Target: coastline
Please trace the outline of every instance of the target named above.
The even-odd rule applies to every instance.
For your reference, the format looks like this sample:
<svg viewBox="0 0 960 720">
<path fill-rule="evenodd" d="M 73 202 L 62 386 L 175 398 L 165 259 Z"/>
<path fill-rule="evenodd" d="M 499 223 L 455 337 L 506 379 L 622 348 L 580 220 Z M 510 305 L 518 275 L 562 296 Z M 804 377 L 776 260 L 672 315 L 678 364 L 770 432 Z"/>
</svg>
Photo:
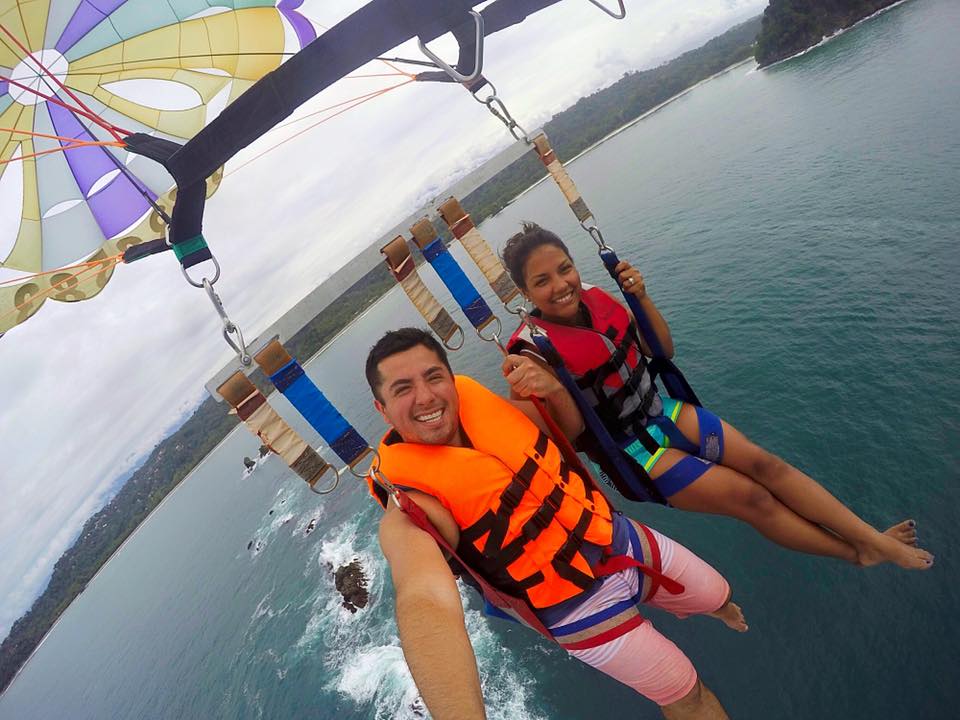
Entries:
<svg viewBox="0 0 960 720">
<path fill-rule="evenodd" d="M 735 63 L 703 79 L 683 90 L 612 131 L 571 158 L 562 162 L 566 166 L 623 132 L 697 89 L 701 86 L 714 80 L 739 67 L 757 62 L 751 57 Z M 514 202 L 549 178 L 549 175 L 545 175 L 515 196 L 508 205 Z M 900 0 L 901 3 L 908 0 Z"/>
<path fill-rule="evenodd" d="M 794 54 L 766 65 L 758 66 L 757 70 L 766 70 L 777 66 L 788 61 L 804 55 L 826 44 L 863 23 L 904 4 L 910 0 L 898 0 L 898 1 L 884 7 L 846 27 L 839 29 L 829 36 L 824 36 L 819 42 L 804 49 Z"/>
</svg>

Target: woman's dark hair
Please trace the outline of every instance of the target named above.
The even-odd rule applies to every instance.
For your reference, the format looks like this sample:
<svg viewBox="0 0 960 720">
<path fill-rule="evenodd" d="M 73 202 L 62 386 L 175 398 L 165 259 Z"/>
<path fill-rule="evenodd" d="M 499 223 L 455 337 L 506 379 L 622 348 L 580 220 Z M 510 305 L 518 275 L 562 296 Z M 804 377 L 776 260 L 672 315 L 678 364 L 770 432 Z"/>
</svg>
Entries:
<svg viewBox="0 0 960 720">
<path fill-rule="evenodd" d="M 386 358 L 421 345 L 433 351 L 449 372 L 453 374 L 446 352 L 437 339 L 429 332 L 419 328 L 409 327 L 387 332 L 370 350 L 366 361 L 365 372 L 367 381 L 373 395 L 379 402 L 383 402 L 380 391 L 383 380 L 379 372 L 379 364 Z"/>
<path fill-rule="evenodd" d="M 508 239 L 501 252 L 501 258 L 514 283 L 521 289 L 525 289 L 524 268 L 530 254 L 537 248 L 543 245 L 551 245 L 560 249 L 569 256 L 569 250 L 560 238 L 554 233 L 541 227 L 535 223 L 525 221 L 522 225 L 522 230 Z"/>
</svg>

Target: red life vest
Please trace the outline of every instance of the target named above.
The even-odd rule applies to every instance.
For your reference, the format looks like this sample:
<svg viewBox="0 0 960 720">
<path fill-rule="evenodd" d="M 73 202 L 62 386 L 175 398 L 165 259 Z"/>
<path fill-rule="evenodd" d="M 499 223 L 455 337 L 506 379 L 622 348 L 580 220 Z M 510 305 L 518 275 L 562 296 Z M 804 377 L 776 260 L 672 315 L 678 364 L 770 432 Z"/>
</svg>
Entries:
<svg viewBox="0 0 960 720">
<path fill-rule="evenodd" d="M 619 440 L 638 434 L 639 426 L 644 426 L 647 416 L 660 414 L 662 407 L 640 346 L 638 332 L 626 309 L 599 287 L 584 286 L 580 294 L 581 305 L 586 311 L 589 327 L 561 325 L 531 314 L 530 321 L 544 331 L 562 358 L 581 392 L 611 434 Z M 523 344 L 534 346 L 526 325 L 521 325 L 508 342 L 508 351 L 518 352 Z"/>
</svg>

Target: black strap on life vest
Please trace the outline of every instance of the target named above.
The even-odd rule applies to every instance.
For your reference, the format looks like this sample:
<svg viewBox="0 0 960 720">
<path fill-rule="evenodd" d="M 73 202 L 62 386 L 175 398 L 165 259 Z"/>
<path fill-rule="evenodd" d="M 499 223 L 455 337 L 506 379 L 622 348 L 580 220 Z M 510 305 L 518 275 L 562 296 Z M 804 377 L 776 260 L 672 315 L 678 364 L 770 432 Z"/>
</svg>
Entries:
<svg viewBox="0 0 960 720">
<path fill-rule="evenodd" d="M 576 378 L 576 384 L 582 390 L 590 390 L 594 394 L 597 404 L 594 409 L 606 426 L 611 429 L 623 427 L 622 414 L 624 405 L 628 398 L 636 394 L 642 386 L 644 377 L 647 373 L 647 363 L 641 352 L 637 334 L 631 322 L 630 327 L 611 355 L 604 363 Z M 605 381 L 612 375 L 619 376 L 629 354 L 630 349 L 635 343 L 638 362 L 620 388 L 608 395 L 605 388 Z M 652 375 L 649 386 L 641 399 L 639 407 L 632 413 L 632 417 L 645 419 L 649 414 L 656 392 Z M 616 331 L 615 327 L 611 326 L 602 334 L 616 344 Z"/>
<path fill-rule="evenodd" d="M 525 578 L 514 579 L 507 570 L 523 553 L 529 543 L 535 541 L 554 519 L 562 504 L 571 473 L 568 463 L 561 460 L 560 481 L 543 500 L 541 505 L 522 526 L 516 538 L 504 544 L 512 516 L 530 486 L 539 466 L 533 458 L 528 458 L 501 494 L 496 511 L 489 510 L 475 523 L 461 531 L 458 551 L 497 586 L 527 598 L 527 591 L 544 580 L 543 572 L 538 571 Z M 559 576 L 586 590 L 594 580 L 592 576 L 581 572 L 572 566 L 572 560 L 581 548 L 594 515 L 587 505 L 592 504 L 594 492 L 588 480 L 584 480 L 586 499 L 579 520 L 551 561 Z M 543 432 L 539 432 L 534 448 L 534 455 L 544 456 L 549 440 Z M 482 551 L 473 544 L 487 534 Z"/>
<path fill-rule="evenodd" d="M 543 332 L 532 332 L 531 337 L 539 353 L 555 371 L 558 378 L 573 398 L 590 432 L 580 437 L 592 436 L 595 440 L 597 455 L 613 472 L 606 471 L 621 494 L 631 500 L 656 502 L 666 504 L 665 499 L 642 466 L 635 462 L 631 462 L 593 408 L 584 397 L 556 349 Z M 652 455 L 660 447 L 641 424 L 641 432 L 636 435 Z"/>
</svg>

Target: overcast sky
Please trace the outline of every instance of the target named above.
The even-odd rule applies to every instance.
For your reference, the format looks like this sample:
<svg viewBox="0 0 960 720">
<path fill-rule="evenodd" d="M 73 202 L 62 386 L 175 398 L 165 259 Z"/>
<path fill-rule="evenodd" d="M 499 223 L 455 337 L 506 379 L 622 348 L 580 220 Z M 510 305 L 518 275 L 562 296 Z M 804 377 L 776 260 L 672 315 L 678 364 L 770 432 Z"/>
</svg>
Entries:
<svg viewBox="0 0 960 720">
<path fill-rule="evenodd" d="M 173 258 L 164 255 L 118 269 L 108 287 L 95 299 L 75 304 L 47 302 L 36 316 L 0 339 L 0 459 L 0 548 L 0 639 L 43 589 L 58 558 L 73 542 L 86 519 L 104 504 L 110 485 L 167 434 L 204 397 L 204 384 L 232 354 L 221 338 L 219 321 L 202 292 L 186 284 Z M 413 83 L 376 99 L 296 138 L 227 177 L 207 206 L 204 232 L 224 270 L 217 289 L 232 319 L 252 338 L 338 268 L 464 171 L 510 142 L 508 133 L 458 86 L 449 84 Z M 629 0 L 627 19 L 616 22 L 585 0 L 565 0 L 522 24 L 487 39 L 484 71 L 521 125 L 531 130 L 585 94 L 616 81 L 624 72 L 654 66 L 763 11 L 767 0 Z M 345 80 L 313 99 L 298 115 L 394 82 L 390 77 L 373 80 Z M 307 0 L 301 11 L 318 25 L 331 26 L 363 3 L 359 1 Z M 284 138 L 289 129 L 271 133 L 240 154 L 227 171 Z M 421 57 L 414 42 L 395 51 L 405 57 Z M 440 38 L 434 45 L 450 58 L 454 45 Z M 9 246 L 9 238 L 0 237 L 0 250 Z"/>
</svg>

